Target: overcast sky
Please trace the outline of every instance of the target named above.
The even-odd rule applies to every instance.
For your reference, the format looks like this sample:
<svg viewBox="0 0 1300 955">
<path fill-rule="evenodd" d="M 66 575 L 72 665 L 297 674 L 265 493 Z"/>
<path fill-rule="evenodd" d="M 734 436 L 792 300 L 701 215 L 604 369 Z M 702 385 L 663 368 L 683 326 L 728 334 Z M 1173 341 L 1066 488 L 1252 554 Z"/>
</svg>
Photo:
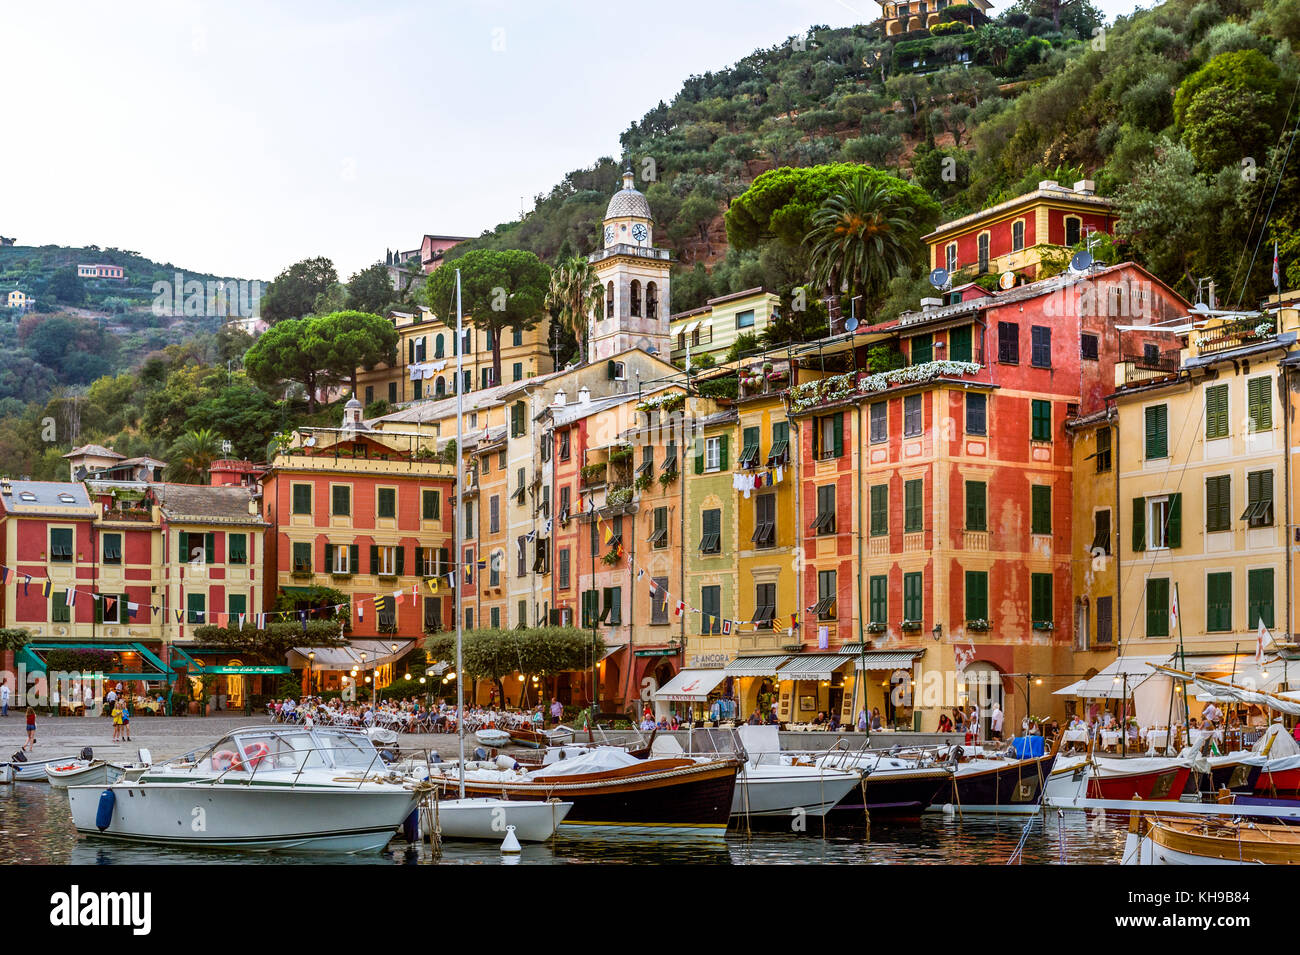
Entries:
<svg viewBox="0 0 1300 955">
<path fill-rule="evenodd" d="M 383 257 L 386 248 L 414 249 L 424 233 L 474 235 L 511 219 L 570 170 L 619 152 L 618 134 L 660 100 L 670 101 L 686 76 L 723 67 L 817 23 L 837 27 L 873 20 L 880 8 L 868 0 L 662 0 L 653 3 L 529 2 L 481 0 L 472 4 L 394 0 L 263 3 L 128 2 L 6 3 L 0 9 L 5 143 L 0 150 L 0 233 L 27 245 L 114 246 L 197 270 L 266 280 L 300 257 L 329 255 L 344 278 Z M 1133 5 L 1101 0 L 1108 19 Z"/>
</svg>

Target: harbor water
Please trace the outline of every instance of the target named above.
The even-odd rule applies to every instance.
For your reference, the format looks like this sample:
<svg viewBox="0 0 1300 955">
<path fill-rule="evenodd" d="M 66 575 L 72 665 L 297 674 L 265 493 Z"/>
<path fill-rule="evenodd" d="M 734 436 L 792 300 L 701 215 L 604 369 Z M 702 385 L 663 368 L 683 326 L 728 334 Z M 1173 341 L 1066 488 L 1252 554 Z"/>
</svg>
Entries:
<svg viewBox="0 0 1300 955">
<path fill-rule="evenodd" d="M 831 827 L 823 837 L 820 821 L 808 820 L 808 832 L 730 831 L 724 839 L 695 839 L 670 836 L 587 836 L 582 829 L 571 833 L 562 827 L 558 837 L 545 844 L 525 844 L 519 858 L 507 860 L 493 843 L 447 842 L 440 856 L 427 845 L 410 846 L 396 839 L 385 852 L 357 856 L 337 853 L 278 853 L 189 849 L 129 844 L 93 837 L 78 837 L 72 823 L 66 793 L 39 782 L 0 786 L 0 865 L 16 864 L 322 864 L 497 864 L 513 860 L 516 864 L 681 863 L 732 865 L 765 864 L 1005 864 L 1024 836 L 1023 864 L 1102 864 L 1118 862 L 1124 842 L 1124 820 L 1049 811 L 1033 818 L 928 815 L 912 823 L 880 823 L 870 827 Z"/>
</svg>

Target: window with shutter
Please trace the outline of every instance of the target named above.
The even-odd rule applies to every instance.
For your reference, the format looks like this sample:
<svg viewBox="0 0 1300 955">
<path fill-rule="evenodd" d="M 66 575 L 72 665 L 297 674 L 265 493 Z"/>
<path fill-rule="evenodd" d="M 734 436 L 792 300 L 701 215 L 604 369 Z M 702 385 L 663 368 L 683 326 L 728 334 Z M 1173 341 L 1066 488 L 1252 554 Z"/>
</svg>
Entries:
<svg viewBox="0 0 1300 955">
<path fill-rule="evenodd" d="M 1145 408 L 1145 457 L 1149 460 L 1160 459 L 1168 456 L 1167 430 L 1168 410 L 1167 405 L 1162 404 Z"/>
<path fill-rule="evenodd" d="M 987 486 L 985 482 L 966 481 L 965 485 L 966 499 L 966 507 L 965 528 L 970 531 L 987 531 Z"/>
<path fill-rule="evenodd" d="M 1132 551 L 1141 552 L 1146 549 L 1146 532 L 1145 528 L 1146 500 L 1141 497 L 1132 498 L 1132 537 L 1131 541 Z"/>
<path fill-rule="evenodd" d="M 1248 611 L 1247 630 L 1256 631 L 1261 621 L 1267 629 L 1274 627 L 1274 568 L 1260 568 L 1248 570 Z"/>
<path fill-rule="evenodd" d="M 1228 474 L 1206 478 L 1206 532 L 1226 531 L 1231 529 L 1231 478 Z"/>
<path fill-rule="evenodd" d="M 965 397 L 965 429 L 968 434 L 977 435 L 987 435 L 987 396 L 981 393 L 968 392 Z"/>
<path fill-rule="evenodd" d="M 750 540 L 759 548 L 767 548 L 775 546 L 776 534 L 776 494 L 764 494 L 756 496 L 755 501 L 754 522 L 756 527 Z"/>
<path fill-rule="evenodd" d="M 229 550 L 228 559 L 231 564 L 246 564 L 248 561 L 248 553 L 247 542 L 248 538 L 246 534 L 235 534 L 228 535 L 228 544 Z"/>
<path fill-rule="evenodd" d="M 1107 555 L 1111 554 L 1111 511 L 1107 509 L 1099 509 L 1094 514 L 1094 535 L 1091 547 L 1091 552 L 1100 552 Z"/>
<path fill-rule="evenodd" d="M 965 571 L 965 617 L 967 621 L 988 620 L 988 573 L 984 571 Z"/>
<path fill-rule="evenodd" d="M 918 394 L 904 396 L 904 436 L 910 437 L 922 434 L 923 430 L 923 420 L 922 413 L 923 407 L 922 396 Z"/>
<path fill-rule="evenodd" d="M 913 337 L 910 346 L 911 364 L 914 365 L 931 362 L 933 358 L 933 338 L 929 333 Z"/>
<path fill-rule="evenodd" d="M 721 532 L 721 511 L 717 509 L 704 510 L 702 523 L 703 527 L 700 549 L 703 554 L 717 554 L 721 552 L 720 542 Z"/>
<path fill-rule="evenodd" d="M 1048 535 L 1052 534 L 1051 487 L 1046 485 L 1036 485 L 1031 485 L 1031 533 L 1038 535 Z"/>
<path fill-rule="evenodd" d="M 1031 439 L 1035 441 L 1052 441 L 1052 407 L 1050 401 L 1036 399 L 1031 402 Z"/>
<path fill-rule="evenodd" d="M 378 488 L 376 504 L 377 516 L 381 518 L 396 518 L 396 488 Z"/>
<path fill-rule="evenodd" d="M 836 619 L 837 587 L 837 572 L 833 570 L 818 572 L 818 600 L 813 609 L 819 620 L 827 620 Z"/>
<path fill-rule="evenodd" d="M 1054 623 L 1053 574 L 1047 574 L 1033 573 L 1031 577 L 1031 617 L 1034 624 Z"/>
<path fill-rule="evenodd" d="M 870 536 L 884 536 L 889 534 L 888 517 L 888 485 L 875 485 L 870 488 Z"/>
<path fill-rule="evenodd" d="M 751 620 L 757 629 L 772 630 L 776 608 L 776 585 L 772 583 L 763 583 L 755 585 L 755 611 Z"/>
<path fill-rule="evenodd" d="M 877 624 L 888 624 L 888 578 L 884 575 L 871 576 L 869 583 L 869 609 L 870 623 Z"/>
<path fill-rule="evenodd" d="M 655 625 L 663 625 L 669 623 L 668 610 L 668 577 L 652 577 L 652 581 L 654 585 L 654 594 L 651 598 L 651 615 L 650 624 Z"/>
<path fill-rule="evenodd" d="M 1094 457 L 1096 462 L 1096 472 L 1101 473 L 1111 470 L 1111 429 L 1107 427 L 1101 427 L 1096 432 Z"/>
<path fill-rule="evenodd" d="M 1004 322 L 998 322 L 998 359 L 999 363 L 1018 364 L 1018 323 Z"/>
<path fill-rule="evenodd" d="M 1044 326 L 1031 326 L 1031 365 L 1040 368 L 1051 368 L 1051 328 Z"/>
<path fill-rule="evenodd" d="M 1226 383 L 1207 387 L 1205 391 L 1205 399 L 1206 439 L 1217 439 L 1227 437 L 1229 433 L 1229 387 Z"/>
<path fill-rule="evenodd" d="M 921 532 L 924 528 L 924 506 L 923 501 L 924 483 L 923 479 L 907 480 L 904 485 L 904 533 Z"/>
<path fill-rule="evenodd" d="M 761 429 L 755 426 L 743 429 L 743 445 L 736 465 L 743 470 L 757 466 L 760 453 L 760 439 Z"/>
<path fill-rule="evenodd" d="M 1110 595 L 1097 598 L 1096 605 L 1096 644 L 1111 644 L 1113 637 L 1113 599 Z"/>
<path fill-rule="evenodd" d="M 1270 430 L 1272 426 L 1271 415 L 1272 397 L 1270 376 L 1262 376 L 1248 379 L 1248 429 L 1251 433 Z"/>
<path fill-rule="evenodd" d="M 1273 485 L 1273 471 L 1248 472 L 1247 476 L 1248 498 L 1247 507 L 1241 518 L 1251 527 L 1261 527 L 1272 526 L 1274 522 Z"/>
<path fill-rule="evenodd" d="M 903 575 L 904 593 L 904 619 L 911 622 L 918 622 L 922 620 L 923 614 L 923 573 L 907 573 Z"/>
<path fill-rule="evenodd" d="M 648 541 L 653 548 L 658 549 L 666 547 L 668 543 L 668 510 L 666 506 L 654 508 L 653 515 L 653 524 L 652 533 Z"/>
<path fill-rule="evenodd" d="M 346 485 L 332 485 L 331 490 L 331 515 L 336 516 L 350 516 L 350 487 Z"/>
<path fill-rule="evenodd" d="M 817 488 L 817 515 L 810 529 L 819 534 L 833 534 L 836 530 L 836 485 L 825 485 Z"/>
<path fill-rule="evenodd" d="M 870 405 L 870 440 L 872 444 L 887 441 L 888 437 L 888 429 L 887 418 L 888 404 L 884 400 Z"/>
<path fill-rule="evenodd" d="M 971 362 L 973 356 L 972 339 L 973 341 L 972 326 L 966 325 L 952 329 L 949 335 L 949 358 L 954 361 Z"/>
<path fill-rule="evenodd" d="M 1206 618 L 1206 629 L 1210 632 L 1224 632 L 1232 630 L 1232 574 L 1229 572 L 1207 573 L 1206 582 L 1207 603 Z"/>
<path fill-rule="evenodd" d="M 701 611 L 700 618 L 701 634 L 721 634 L 721 621 L 720 617 L 721 599 L 721 588 L 717 586 L 703 586 L 701 590 Z"/>
<path fill-rule="evenodd" d="M 1165 637 L 1169 635 L 1170 614 L 1169 588 L 1170 582 L 1168 578 L 1152 578 L 1147 580 L 1146 593 L 1146 637 Z"/>
<path fill-rule="evenodd" d="M 766 462 L 768 467 L 787 464 L 789 460 L 789 422 L 782 421 L 773 423 L 772 428 L 772 442 L 771 449 Z"/>
</svg>

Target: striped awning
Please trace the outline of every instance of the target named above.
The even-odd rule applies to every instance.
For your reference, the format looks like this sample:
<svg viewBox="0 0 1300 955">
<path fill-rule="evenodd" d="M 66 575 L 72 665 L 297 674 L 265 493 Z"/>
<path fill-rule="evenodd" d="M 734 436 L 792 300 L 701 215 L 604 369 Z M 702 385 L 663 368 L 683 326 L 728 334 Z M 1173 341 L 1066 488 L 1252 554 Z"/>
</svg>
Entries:
<svg viewBox="0 0 1300 955">
<path fill-rule="evenodd" d="M 906 669 L 912 669 L 917 661 L 925 652 L 924 648 L 907 650 L 871 650 L 864 653 L 856 653 L 851 656 L 858 670 L 863 671 L 880 671 Z"/>
<path fill-rule="evenodd" d="M 789 655 L 768 655 L 760 656 L 739 657 L 729 662 L 723 669 L 725 675 L 733 677 L 753 677 L 774 676 L 783 664 L 789 659 Z"/>
<path fill-rule="evenodd" d="M 853 662 L 853 657 L 837 653 L 809 654 L 793 657 L 778 669 L 776 676 L 779 681 L 796 680 L 829 680 L 834 672 Z"/>
</svg>

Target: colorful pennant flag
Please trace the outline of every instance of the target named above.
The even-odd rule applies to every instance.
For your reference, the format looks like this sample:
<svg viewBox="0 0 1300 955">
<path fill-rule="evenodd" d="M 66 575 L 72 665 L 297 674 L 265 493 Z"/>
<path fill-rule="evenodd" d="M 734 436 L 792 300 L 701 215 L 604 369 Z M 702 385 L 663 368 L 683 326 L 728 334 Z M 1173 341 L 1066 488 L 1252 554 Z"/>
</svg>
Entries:
<svg viewBox="0 0 1300 955">
<path fill-rule="evenodd" d="M 42 586 L 42 596 L 48 598 L 52 592 L 52 581 L 48 578 L 46 578 Z M 26 581 L 24 584 L 24 596 L 27 592 L 27 585 L 30 581 L 32 577 L 28 576 Z"/>
</svg>

